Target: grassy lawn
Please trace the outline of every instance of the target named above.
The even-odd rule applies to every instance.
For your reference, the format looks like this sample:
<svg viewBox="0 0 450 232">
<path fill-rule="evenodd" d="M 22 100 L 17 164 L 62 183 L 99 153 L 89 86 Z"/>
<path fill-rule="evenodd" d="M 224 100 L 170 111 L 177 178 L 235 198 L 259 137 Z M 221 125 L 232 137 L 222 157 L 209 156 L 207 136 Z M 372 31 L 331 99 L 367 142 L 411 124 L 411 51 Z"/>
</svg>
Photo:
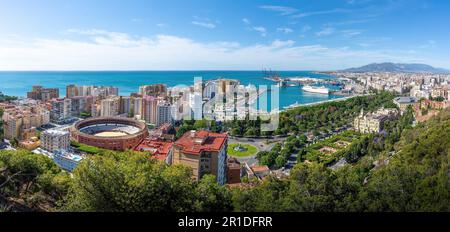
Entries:
<svg viewBox="0 0 450 232">
<path fill-rule="evenodd" d="M 228 147 L 227 153 L 229 156 L 236 157 L 246 157 L 256 155 L 258 151 L 258 148 L 254 146 L 249 144 L 240 143 L 236 143 L 234 144 L 229 144 Z M 244 148 L 244 150 L 242 151 L 236 151 L 235 148 L 237 147 L 240 146 Z"/>
<path fill-rule="evenodd" d="M 76 148 L 80 151 L 95 155 L 97 154 L 101 154 L 107 151 L 109 151 L 108 150 L 95 147 L 80 143 L 72 141 L 71 142 L 71 146 L 72 146 Z"/>
</svg>

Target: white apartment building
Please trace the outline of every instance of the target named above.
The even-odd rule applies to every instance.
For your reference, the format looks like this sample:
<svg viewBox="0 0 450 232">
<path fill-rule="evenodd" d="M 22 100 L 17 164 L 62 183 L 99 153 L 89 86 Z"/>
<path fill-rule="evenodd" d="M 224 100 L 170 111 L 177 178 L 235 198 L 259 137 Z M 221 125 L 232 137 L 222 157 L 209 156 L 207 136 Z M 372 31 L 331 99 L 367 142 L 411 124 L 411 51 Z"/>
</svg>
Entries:
<svg viewBox="0 0 450 232">
<path fill-rule="evenodd" d="M 142 111 L 142 119 L 146 121 L 146 123 L 152 124 L 156 125 L 157 121 L 157 112 L 158 100 L 155 98 L 151 96 L 147 96 L 143 98 Z"/>
<path fill-rule="evenodd" d="M 131 112 L 132 114 L 132 98 L 128 96 L 121 96 L 120 99 L 120 108 L 119 113 L 122 114 L 126 115 L 128 116 Z"/>
<path fill-rule="evenodd" d="M 46 130 L 48 131 L 44 131 L 41 135 L 41 147 L 46 150 L 52 152 L 54 152 L 58 150 L 68 150 L 70 145 L 70 134 L 68 131 L 52 130 Z"/>
<path fill-rule="evenodd" d="M 143 99 L 141 98 L 133 98 L 132 101 L 132 111 L 135 118 L 140 119 L 141 119 L 142 115 L 142 109 Z"/>
<path fill-rule="evenodd" d="M 53 100 L 51 104 L 52 106 L 51 110 L 50 117 L 53 122 L 55 122 L 66 119 L 72 116 L 72 108 L 71 99 L 67 98 L 65 99 L 57 99 Z"/>
<path fill-rule="evenodd" d="M 108 98 L 101 101 L 101 114 L 99 114 L 103 117 L 113 117 L 119 115 L 120 105 L 120 98 L 116 97 L 112 97 L 114 98 Z"/>
<path fill-rule="evenodd" d="M 156 126 L 160 126 L 163 124 L 168 123 L 172 124 L 173 120 L 173 107 L 167 102 L 160 102 L 157 107 L 157 115 Z"/>
</svg>

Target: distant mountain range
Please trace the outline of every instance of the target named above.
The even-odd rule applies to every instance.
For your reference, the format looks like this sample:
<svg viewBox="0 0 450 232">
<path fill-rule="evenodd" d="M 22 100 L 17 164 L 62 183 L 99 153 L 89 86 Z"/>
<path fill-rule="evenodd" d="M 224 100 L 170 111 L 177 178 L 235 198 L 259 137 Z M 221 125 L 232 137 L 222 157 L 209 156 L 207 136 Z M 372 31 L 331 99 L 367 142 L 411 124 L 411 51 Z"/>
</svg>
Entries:
<svg viewBox="0 0 450 232">
<path fill-rule="evenodd" d="M 450 70 L 448 70 L 440 68 L 436 68 L 429 65 L 423 64 L 413 64 L 391 63 L 387 62 L 385 63 L 375 63 L 367 65 L 357 68 L 353 68 L 342 70 L 340 71 L 345 72 L 399 72 L 420 73 L 450 73 Z"/>
</svg>

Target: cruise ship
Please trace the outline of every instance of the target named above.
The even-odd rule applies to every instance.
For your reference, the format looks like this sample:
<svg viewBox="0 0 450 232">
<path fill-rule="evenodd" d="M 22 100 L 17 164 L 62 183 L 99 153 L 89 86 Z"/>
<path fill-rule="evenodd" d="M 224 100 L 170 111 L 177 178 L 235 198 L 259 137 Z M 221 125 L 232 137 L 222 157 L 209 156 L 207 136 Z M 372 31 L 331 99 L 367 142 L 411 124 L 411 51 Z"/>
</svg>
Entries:
<svg viewBox="0 0 450 232">
<path fill-rule="evenodd" d="M 329 94 L 329 89 L 323 86 L 321 87 L 315 87 L 307 85 L 302 88 L 303 91 L 307 92 L 316 93 L 325 94 Z"/>
</svg>

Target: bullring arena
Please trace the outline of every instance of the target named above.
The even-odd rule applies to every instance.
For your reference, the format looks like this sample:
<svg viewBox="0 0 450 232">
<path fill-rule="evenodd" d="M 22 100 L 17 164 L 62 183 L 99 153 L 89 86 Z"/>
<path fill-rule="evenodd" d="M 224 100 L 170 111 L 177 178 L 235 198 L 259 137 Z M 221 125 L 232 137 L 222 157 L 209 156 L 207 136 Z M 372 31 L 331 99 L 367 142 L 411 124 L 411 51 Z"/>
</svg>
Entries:
<svg viewBox="0 0 450 232">
<path fill-rule="evenodd" d="M 140 142 L 148 136 L 149 132 L 145 123 L 133 119 L 110 117 L 105 118 L 94 118 L 81 121 L 75 124 L 71 132 L 72 139 L 77 142 L 96 147 L 112 150 L 122 151 L 134 149 Z"/>
</svg>

